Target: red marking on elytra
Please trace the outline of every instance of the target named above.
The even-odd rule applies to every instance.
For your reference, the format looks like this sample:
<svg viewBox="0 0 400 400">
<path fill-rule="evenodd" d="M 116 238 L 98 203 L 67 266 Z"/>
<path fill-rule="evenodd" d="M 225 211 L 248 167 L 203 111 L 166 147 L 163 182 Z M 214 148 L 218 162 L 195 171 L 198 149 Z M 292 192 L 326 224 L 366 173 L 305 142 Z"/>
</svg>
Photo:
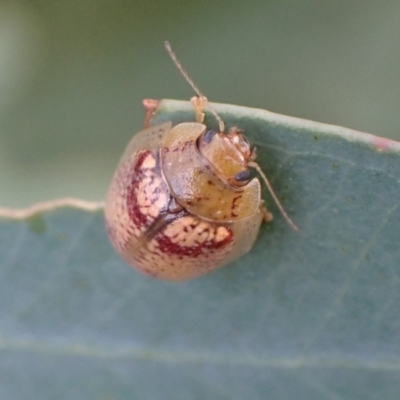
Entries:
<svg viewBox="0 0 400 400">
<path fill-rule="evenodd" d="M 234 209 L 238 207 L 235 203 L 242 198 L 242 195 L 241 194 L 239 195 L 234 198 L 233 198 L 231 206 L 231 216 L 233 217 L 237 217 L 237 214 L 234 213 Z"/>
<path fill-rule="evenodd" d="M 233 232 L 227 227 L 228 235 L 225 239 L 218 242 L 214 240 L 208 240 L 203 243 L 199 244 L 195 246 L 183 246 L 177 243 L 173 243 L 169 237 L 163 234 L 158 235 L 154 238 L 157 242 L 160 250 L 162 253 L 177 256 L 183 256 L 195 258 L 203 254 L 206 254 L 213 250 L 217 250 L 227 245 L 233 241 Z"/>
<path fill-rule="evenodd" d="M 159 163 L 155 153 L 148 150 L 139 153 L 138 158 L 132 172 L 132 178 L 130 183 L 128 187 L 127 202 L 127 207 L 129 216 L 135 225 L 140 228 L 144 226 L 148 227 L 153 220 L 154 219 L 147 214 L 143 214 L 141 211 L 137 201 L 137 189 L 140 183 L 145 177 L 145 172 L 149 170 L 142 167 L 144 161 L 149 154 L 155 157 L 157 165 L 155 169 L 152 169 L 154 172 L 157 167 Z M 156 195 L 156 192 L 153 194 Z"/>
</svg>

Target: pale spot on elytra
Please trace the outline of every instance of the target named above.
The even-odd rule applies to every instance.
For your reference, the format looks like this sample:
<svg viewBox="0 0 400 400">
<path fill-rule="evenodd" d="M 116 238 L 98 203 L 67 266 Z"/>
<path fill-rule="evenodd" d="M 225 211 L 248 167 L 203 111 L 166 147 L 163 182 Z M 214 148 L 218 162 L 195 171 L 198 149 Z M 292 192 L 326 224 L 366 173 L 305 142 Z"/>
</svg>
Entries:
<svg viewBox="0 0 400 400">
<path fill-rule="evenodd" d="M 224 227 L 218 227 L 215 240 L 218 242 L 222 241 L 228 237 L 229 235 L 229 234 L 228 230 Z"/>
<path fill-rule="evenodd" d="M 192 247 L 197 246 L 209 240 L 209 225 L 206 223 L 197 221 L 193 218 L 189 216 L 178 219 L 167 226 L 164 232 L 165 235 L 170 238 L 171 242 L 183 246 L 188 247 Z"/>
<path fill-rule="evenodd" d="M 160 209 L 165 206 L 166 203 L 169 198 L 163 191 L 162 193 L 158 194 L 158 196 L 155 202 L 154 203 L 155 208 Z"/>
<path fill-rule="evenodd" d="M 142 167 L 145 169 L 150 169 L 155 168 L 156 164 L 156 161 L 154 157 L 150 154 L 145 158 L 145 159 L 142 164 Z"/>
<path fill-rule="evenodd" d="M 220 242 L 226 239 L 229 235 L 228 230 L 224 227 L 220 227 L 216 228 L 205 222 L 198 221 L 191 217 L 184 217 L 173 222 L 165 228 L 164 234 L 169 237 L 172 243 L 187 247 L 194 247 L 213 240 Z"/>
<path fill-rule="evenodd" d="M 191 217 L 183 217 L 168 225 L 165 229 L 164 234 L 174 243 L 179 243 L 184 246 L 185 239 L 191 230 L 190 225 L 194 223 L 194 219 Z"/>
<path fill-rule="evenodd" d="M 155 218 L 160 214 L 160 210 L 166 205 L 168 198 L 165 192 L 157 193 L 157 189 L 162 185 L 162 182 L 158 175 L 150 173 L 146 173 L 146 176 L 140 181 L 136 190 L 136 199 L 139 207 L 142 214 L 150 217 Z"/>
</svg>

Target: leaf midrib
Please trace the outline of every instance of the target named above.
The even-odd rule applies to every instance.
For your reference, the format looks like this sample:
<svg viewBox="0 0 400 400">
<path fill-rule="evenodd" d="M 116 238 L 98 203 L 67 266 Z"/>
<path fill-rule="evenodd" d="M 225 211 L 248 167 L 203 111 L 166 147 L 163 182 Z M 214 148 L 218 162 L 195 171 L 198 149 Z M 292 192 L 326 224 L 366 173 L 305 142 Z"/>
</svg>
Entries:
<svg viewBox="0 0 400 400">
<path fill-rule="evenodd" d="M 82 357 L 98 359 L 150 360 L 167 364 L 205 363 L 229 366 L 236 365 L 243 365 L 258 368 L 292 369 L 313 368 L 342 368 L 356 370 L 391 371 L 400 371 L 400 362 L 393 362 L 384 359 L 374 360 L 357 359 L 353 357 L 349 358 L 340 357 L 330 358 L 326 357 L 313 359 L 305 357 L 281 358 L 272 358 L 240 354 L 239 355 L 217 354 L 203 351 L 199 352 L 187 351 L 167 351 L 149 347 L 142 349 L 135 349 L 131 347 L 120 347 L 107 345 L 107 348 L 77 342 L 72 344 L 65 345 L 31 340 L 16 340 L 0 339 L 0 352 L 30 352 L 50 356 L 65 356 Z"/>
</svg>

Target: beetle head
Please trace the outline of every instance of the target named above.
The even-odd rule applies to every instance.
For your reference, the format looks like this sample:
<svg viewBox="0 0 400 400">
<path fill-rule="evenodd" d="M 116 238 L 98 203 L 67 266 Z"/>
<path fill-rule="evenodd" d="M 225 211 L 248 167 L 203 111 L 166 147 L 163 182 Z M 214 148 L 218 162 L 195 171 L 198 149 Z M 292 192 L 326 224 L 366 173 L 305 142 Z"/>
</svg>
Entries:
<svg viewBox="0 0 400 400">
<path fill-rule="evenodd" d="M 250 171 L 247 164 L 255 158 L 255 149 L 250 144 L 239 128 L 234 127 L 229 130 L 228 134 L 210 129 L 205 131 L 199 138 L 198 143 L 198 148 L 201 153 L 228 183 L 238 187 L 246 185 L 250 178 Z"/>
</svg>

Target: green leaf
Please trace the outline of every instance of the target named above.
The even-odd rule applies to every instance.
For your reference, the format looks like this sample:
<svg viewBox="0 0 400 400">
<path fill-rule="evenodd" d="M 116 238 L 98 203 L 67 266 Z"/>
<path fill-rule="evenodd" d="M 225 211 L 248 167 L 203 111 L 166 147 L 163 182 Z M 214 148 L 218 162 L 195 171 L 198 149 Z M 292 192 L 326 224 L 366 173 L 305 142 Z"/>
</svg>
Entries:
<svg viewBox="0 0 400 400">
<path fill-rule="evenodd" d="M 180 284 L 155 281 L 131 270 L 114 253 L 105 233 L 102 212 L 63 207 L 29 213 L 29 218 L 3 211 L 0 220 L 0 336 L 0 399 L 24 399 L 275 399 L 337 400 L 342 399 L 396 399 L 400 393 L 400 212 L 400 145 L 395 142 L 346 129 L 235 106 L 214 105 L 228 126 L 236 125 L 244 129 L 248 137 L 258 148 L 258 161 L 270 179 L 285 208 L 301 229 L 299 234 L 291 230 L 266 192 L 265 199 L 275 219 L 262 227 L 257 243 L 247 255 L 237 262 L 203 278 Z M 193 120 L 193 111 L 187 102 L 163 101 L 152 122 Z"/>
</svg>

